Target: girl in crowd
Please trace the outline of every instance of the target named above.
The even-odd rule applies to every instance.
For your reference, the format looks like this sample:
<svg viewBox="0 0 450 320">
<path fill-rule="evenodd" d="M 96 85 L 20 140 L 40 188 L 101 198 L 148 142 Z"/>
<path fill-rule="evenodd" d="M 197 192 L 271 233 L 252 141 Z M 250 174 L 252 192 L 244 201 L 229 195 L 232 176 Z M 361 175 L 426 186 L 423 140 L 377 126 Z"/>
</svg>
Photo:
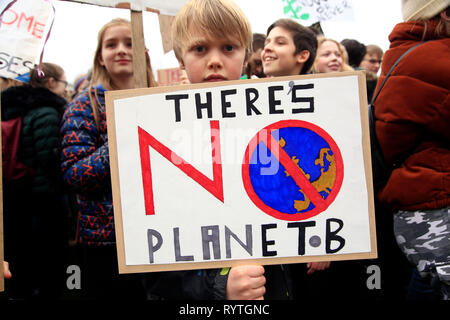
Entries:
<svg viewBox="0 0 450 320">
<path fill-rule="evenodd" d="M 79 211 L 77 240 L 81 252 L 83 281 L 81 287 L 86 298 L 106 298 L 145 299 L 145 293 L 140 280 L 136 275 L 118 275 L 112 196 L 112 189 L 110 181 L 110 166 L 105 107 L 105 91 L 134 88 L 131 23 L 123 19 L 114 19 L 101 28 L 98 34 L 98 42 L 93 61 L 91 82 L 88 89 L 79 94 L 69 105 L 63 117 L 62 128 L 62 168 L 65 183 L 76 193 Z M 149 86 L 155 86 L 149 59 L 147 54 L 147 72 Z"/>
<path fill-rule="evenodd" d="M 313 67 L 313 72 L 316 73 L 341 72 L 342 71 L 351 71 L 354 69 L 348 65 L 348 55 L 346 51 L 344 46 L 335 40 L 323 37 L 318 37 L 318 46 L 316 58 Z"/>
<path fill-rule="evenodd" d="M 2 122 L 23 115 L 18 152 L 18 156 L 22 163 L 34 172 L 4 182 L 5 256 L 16 276 L 8 282 L 8 294 L 11 299 L 42 298 L 58 298 L 64 285 L 65 267 L 64 255 L 67 241 L 66 233 L 66 213 L 62 204 L 62 181 L 59 160 L 59 135 L 60 121 L 67 101 L 63 98 L 66 92 L 67 81 L 64 70 L 58 65 L 44 62 L 41 67 L 44 75 L 39 75 L 37 68 L 31 70 L 29 84 L 12 86 L 2 92 Z"/>
</svg>

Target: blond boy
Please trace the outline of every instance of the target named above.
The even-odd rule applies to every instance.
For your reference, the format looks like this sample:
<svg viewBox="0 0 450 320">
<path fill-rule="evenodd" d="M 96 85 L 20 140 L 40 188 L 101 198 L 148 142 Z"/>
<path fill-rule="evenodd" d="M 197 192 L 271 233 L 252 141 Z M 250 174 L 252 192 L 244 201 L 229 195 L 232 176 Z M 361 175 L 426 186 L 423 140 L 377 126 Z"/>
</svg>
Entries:
<svg viewBox="0 0 450 320">
<path fill-rule="evenodd" d="M 252 34 L 249 22 L 242 10 L 229 0 L 191 0 L 183 7 L 174 20 L 172 32 L 174 52 L 180 64 L 181 68 L 185 70 L 190 83 L 199 83 L 232 80 L 238 80 L 251 52 Z M 174 295 L 178 298 L 221 299 L 263 299 L 266 289 L 265 267 L 256 264 L 236 266 L 229 269 L 216 269 L 165 273 L 165 280 L 159 280 L 160 284 L 175 283 L 182 295 Z M 173 287 L 171 292 L 173 297 L 177 288 Z"/>
</svg>

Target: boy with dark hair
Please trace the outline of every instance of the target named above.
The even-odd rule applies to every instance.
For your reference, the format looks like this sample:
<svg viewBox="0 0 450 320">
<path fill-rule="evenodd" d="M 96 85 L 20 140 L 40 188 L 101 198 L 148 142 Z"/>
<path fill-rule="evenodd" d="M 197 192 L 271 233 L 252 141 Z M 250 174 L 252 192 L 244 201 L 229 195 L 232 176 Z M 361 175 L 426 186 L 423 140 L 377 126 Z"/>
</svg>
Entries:
<svg viewBox="0 0 450 320">
<path fill-rule="evenodd" d="M 270 26 L 267 31 L 267 36 L 264 49 L 262 55 L 264 73 L 270 76 L 283 76 L 305 74 L 309 72 L 314 62 L 317 49 L 317 38 L 313 31 L 290 19 L 279 19 Z"/>
<path fill-rule="evenodd" d="M 349 61 L 348 61 L 350 66 L 355 69 L 360 69 L 360 65 L 362 61 L 366 54 L 366 46 L 362 43 L 354 39 L 345 39 L 341 41 L 341 43 L 345 48 L 348 54 Z"/>
</svg>

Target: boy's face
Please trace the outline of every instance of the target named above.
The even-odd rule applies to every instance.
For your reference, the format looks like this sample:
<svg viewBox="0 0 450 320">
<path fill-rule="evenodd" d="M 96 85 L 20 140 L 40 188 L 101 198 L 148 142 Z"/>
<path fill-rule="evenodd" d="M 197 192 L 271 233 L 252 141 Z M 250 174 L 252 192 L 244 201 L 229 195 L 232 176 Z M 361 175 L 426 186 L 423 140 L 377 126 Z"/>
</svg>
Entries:
<svg viewBox="0 0 450 320">
<path fill-rule="evenodd" d="M 199 32 L 192 32 L 191 37 L 192 41 L 186 45 L 180 62 L 181 68 L 185 69 L 190 83 L 212 82 L 216 81 L 237 80 L 240 78 L 246 57 L 246 49 L 235 39 L 211 38 Z"/>
<path fill-rule="evenodd" d="M 363 69 L 377 73 L 381 65 L 382 59 L 376 53 L 372 53 L 370 54 L 366 54 L 360 65 Z"/>
<path fill-rule="evenodd" d="M 305 51 L 295 54 L 296 48 L 291 33 L 287 30 L 281 27 L 274 27 L 267 36 L 264 48 L 262 52 L 262 58 L 264 73 L 270 76 L 279 76 L 298 75 L 303 67 L 303 65 L 309 56 L 309 51 L 305 60 Z"/>
</svg>

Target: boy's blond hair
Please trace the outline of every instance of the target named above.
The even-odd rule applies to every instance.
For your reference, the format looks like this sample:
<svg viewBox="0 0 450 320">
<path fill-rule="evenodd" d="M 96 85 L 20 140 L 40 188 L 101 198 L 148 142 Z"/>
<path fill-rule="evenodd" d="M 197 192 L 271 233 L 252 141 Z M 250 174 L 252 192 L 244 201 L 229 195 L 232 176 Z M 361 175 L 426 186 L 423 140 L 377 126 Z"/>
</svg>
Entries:
<svg viewBox="0 0 450 320">
<path fill-rule="evenodd" d="M 238 40 L 241 45 L 246 49 L 246 61 L 252 52 L 252 44 L 253 36 L 250 24 L 245 14 L 236 4 L 229 0 L 190 0 L 185 5 L 178 13 L 173 22 L 172 29 L 173 49 L 178 60 L 181 61 L 187 47 L 192 39 L 192 33 L 197 32 L 205 34 L 207 37 L 228 39 L 232 38 Z"/>
</svg>

